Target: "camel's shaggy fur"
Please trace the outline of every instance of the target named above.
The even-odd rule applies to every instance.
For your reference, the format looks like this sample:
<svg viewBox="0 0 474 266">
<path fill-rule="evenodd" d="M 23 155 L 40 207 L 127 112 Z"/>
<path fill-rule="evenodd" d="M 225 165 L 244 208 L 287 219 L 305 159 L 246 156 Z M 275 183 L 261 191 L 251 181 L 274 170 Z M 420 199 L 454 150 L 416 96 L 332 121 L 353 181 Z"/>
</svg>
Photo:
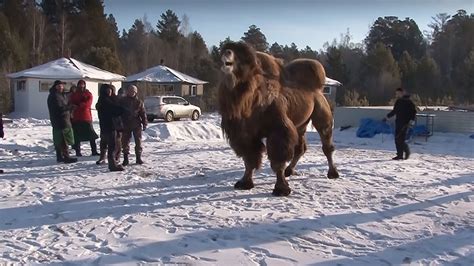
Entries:
<svg viewBox="0 0 474 266">
<path fill-rule="evenodd" d="M 323 151 L 327 158 L 329 166 L 328 177 L 336 179 L 339 175 L 333 163 L 332 156 L 334 149 L 332 138 L 333 118 L 330 107 L 322 92 L 325 76 L 324 68 L 318 61 L 309 59 L 297 59 L 284 66 L 283 61 L 265 53 L 257 52 L 251 47 L 244 43 L 229 42 L 222 47 L 221 54 L 223 75 L 218 95 L 219 105 L 219 111 L 222 117 L 221 126 L 231 146 L 238 156 L 243 158 L 245 165 L 244 177 L 235 184 L 235 189 L 253 189 L 253 172 L 260 167 L 262 160 L 262 155 L 265 150 L 271 163 L 271 167 L 276 174 L 277 180 L 273 191 L 273 195 L 284 196 L 289 195 L 291 190 L 285 177 L 295 174 L 295 166 L 306 150 L 305 134 L 307 125 L 311 121 L 320 134 L 323 147 Z M 266 143 L 261 142 L 266 137 Z"/>
</svg>

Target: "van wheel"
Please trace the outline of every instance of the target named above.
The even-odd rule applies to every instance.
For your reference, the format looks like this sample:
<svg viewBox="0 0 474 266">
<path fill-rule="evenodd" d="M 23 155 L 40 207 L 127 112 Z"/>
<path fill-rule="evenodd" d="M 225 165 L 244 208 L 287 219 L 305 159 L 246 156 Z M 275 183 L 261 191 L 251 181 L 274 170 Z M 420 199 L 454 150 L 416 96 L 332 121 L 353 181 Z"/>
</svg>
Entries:
<svg viewBox="0 0 474 266">
<path fill-rule="evenodd" d="M 152 116 L 148 116 L 147 119 L 148 123 L 149 121 L 150 123 L 154 121 L 154 117 Z"/>
<path fill-rule="evenodd" d="M 166 122 L 170 122 L 174 120 L 174 115 L 172 111 L 168 111 L 165 116 L 165 120 Z"/>
<path fill-rule="evenodd" d="M 191 119 L 195 121 L 196 120 L 198 120 L 200 116 L 198 111 L 196 110 L 194 111 L 193 111 Z"/>
</svg>

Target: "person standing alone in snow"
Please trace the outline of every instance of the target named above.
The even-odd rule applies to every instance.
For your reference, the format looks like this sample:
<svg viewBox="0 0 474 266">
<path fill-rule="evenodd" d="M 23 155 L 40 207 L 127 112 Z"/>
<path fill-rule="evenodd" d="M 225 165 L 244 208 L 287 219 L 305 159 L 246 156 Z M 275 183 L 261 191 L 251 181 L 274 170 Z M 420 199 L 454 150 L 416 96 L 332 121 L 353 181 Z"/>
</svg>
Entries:
<svg viewBox="0 0 474 266">
<path fill-rule="evenodd" d="M 384 122 L 391 117 L 396 116 L 396 120 L 395 122 L 396 126 L 395 133 L 395 143 L 397 152 L 397 156 L 391 159 L 395 160 L 399 160 L 408 159 L 410 155 L 410 150 L 408 144 L 405 142 L 407 133 L 409 127 L 414 125 L 415 121 L 416 113 L 417 113 L 415 104 L 411 100 L 409 95 L 401 88 L 397 88 L 395 92 L 397 100 L 395 102 L 393 110 L 387 114 L 387 115 L 383 120 Z"/>
<path fill-rule="evenodd" d="M 124 129 L 122 139 L 122 149 L 124 158 L 122 165 L 126 166 L 129 164 L 129 160 L 130 140 L 133 133 L 135 144 L 136 164 L 144 164 L 141 157 L 142 153 L 142 131 L 146 129 L 147 123 L 146 115 L 143 101 L 139 100 L 137 96 L 138 88 L 134 85 L 130 85 L 126 91 L 126 95 L 120 99 L 121 104 L 127 111 L 122 115 L 122 119 L 124 124 Z"/>
</svg>

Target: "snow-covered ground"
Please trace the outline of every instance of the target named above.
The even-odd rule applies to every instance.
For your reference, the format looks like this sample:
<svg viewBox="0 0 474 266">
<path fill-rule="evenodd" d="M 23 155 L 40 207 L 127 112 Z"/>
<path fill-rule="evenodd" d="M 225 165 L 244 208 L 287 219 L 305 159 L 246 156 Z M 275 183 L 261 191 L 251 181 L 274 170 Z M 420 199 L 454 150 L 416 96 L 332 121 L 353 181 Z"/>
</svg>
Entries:
<svg viewBox="0 0 474 266">
<path fill-rule="evenodd" d="M 299 176 L 291 177 L 289 183 L 293 190 L 289 197 L 275 197 L 271 195 L 275 180 L 267 160 L 255 179 L 256 187 L 249 191 L 235 191 L 232 186 L 243 175 L 243 163 L 234 154 L 222 137 L 218 115 L 206 115 L 198 122 L 186 120 L 169 123 L 151 123 L 145 134 L 145 166 L 131 165 L 123 172 L 110 173 L 105 166 L 95 165 L 96 157 L 82 156 L 78 164 L 56 164 L 51 141 L 51 129 L 47 121 L 28 119 L 16 119 L 5 128 L 7 138 L 0 141 L 0 169 L 6 170 L 0 177 L 0 263 L 55 264 L 134 264 L 139 263 L 209 265 L 398 265 L 402 264 L 457 265 L 474 265 L 474 141 L 465 134 L 436 134 L 427 141 L 417 138 L 411 146 L 414 153 L 408 161 L 390 161 L 394 154 L 393 137 L 379 135 L 371 139 L 355 138 L 355 129 L 334 132 L 337 149 L 335 157 L 342 178 L 330 181 L 325 177 L 327 169 L 326 159 L 322 153 L 318 136 L 314 131 L 308 132 L 309 149 L 298 166 Z M 83 142 L 84 154 L 90 155 L 89 145 Z"/>
</svg>

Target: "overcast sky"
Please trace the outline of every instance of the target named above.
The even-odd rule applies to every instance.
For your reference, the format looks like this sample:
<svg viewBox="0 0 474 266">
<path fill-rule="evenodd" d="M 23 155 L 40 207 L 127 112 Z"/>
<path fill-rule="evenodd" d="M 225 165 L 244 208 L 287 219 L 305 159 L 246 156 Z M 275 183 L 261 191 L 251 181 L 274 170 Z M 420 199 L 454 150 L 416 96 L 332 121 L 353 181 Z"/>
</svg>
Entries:
<svg viewBox="0 0 474 266">
<path fill-rule="evenodd" d="M 188 16 L 191 29 L 200 33 L 208 46 L 216 45 L 227 37 L 238 41 L 248 29 L 250 25 L 255 24 L 265 35 L 269 44 L 276 42 L 289 45 L 292 41 L 301 49 L 308 45 L 314 50 L 322 50 L 324 42 L 332 42 L 335 38 L 339 40 L 341 35 L 349 29 L 354 42 L 361 42 L 367 34 L 371 25 L 378 17 L 389 16 L 396 16 L 401 19 L 408 17 L 414 19 L 422 31 L 429 30 L 428 25 L 436 14 L 442 13 L 455 14 L 459 9 L 463 9 L 470 13 L 474 13 L 474 0 L 286 0 L 258 0 L 158 0 L 105 0 L 105 13 L 113 14 L 117 21 L 120 31 L 130 29 L 135 19 L 146 16 L 148 20 L 155 28 L 161 14 L 171 8 L 182 21 L 183 15 Z"/>
</svg>

